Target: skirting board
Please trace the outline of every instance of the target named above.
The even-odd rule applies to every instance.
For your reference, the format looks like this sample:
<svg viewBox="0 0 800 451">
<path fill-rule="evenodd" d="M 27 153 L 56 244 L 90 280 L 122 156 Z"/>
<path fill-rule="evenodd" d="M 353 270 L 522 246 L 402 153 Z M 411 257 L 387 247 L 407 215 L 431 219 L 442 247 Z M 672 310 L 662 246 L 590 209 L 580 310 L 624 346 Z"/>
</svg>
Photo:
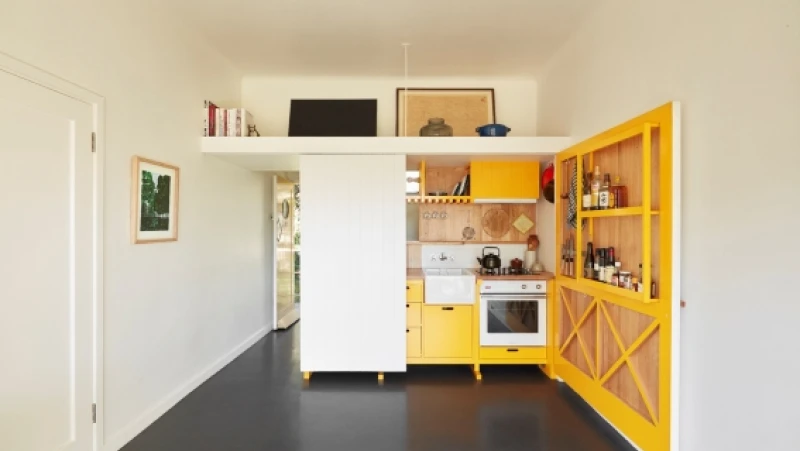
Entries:
<svg viewBox="0 0 800 451">
<path fill-rule="evenodd" d="M 167 396 L 121 430 L 109 439 L 100 449 L 106 451 L 117 451 L 133 439 L 190 393 L 266 335 L 270 330 L 265 327 L 260 329 L 208 367 L 201 371 L 181 386 L 171 392 Z"/>
</svg>

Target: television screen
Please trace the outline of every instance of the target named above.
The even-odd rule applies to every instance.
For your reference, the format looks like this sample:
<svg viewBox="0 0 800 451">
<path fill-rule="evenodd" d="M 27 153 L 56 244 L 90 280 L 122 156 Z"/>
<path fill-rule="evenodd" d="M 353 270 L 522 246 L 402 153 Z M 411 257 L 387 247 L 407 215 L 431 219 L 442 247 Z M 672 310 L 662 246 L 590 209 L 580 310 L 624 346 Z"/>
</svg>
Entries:
<svg viewBox="0 0 800 451">
<path fill-rule="evenodd" d="M 291 106 L 289 129 L 288 136 L 321 137 L 372 137 L 377 136 L 377 99 L 292 99 Z"/>
</svg>

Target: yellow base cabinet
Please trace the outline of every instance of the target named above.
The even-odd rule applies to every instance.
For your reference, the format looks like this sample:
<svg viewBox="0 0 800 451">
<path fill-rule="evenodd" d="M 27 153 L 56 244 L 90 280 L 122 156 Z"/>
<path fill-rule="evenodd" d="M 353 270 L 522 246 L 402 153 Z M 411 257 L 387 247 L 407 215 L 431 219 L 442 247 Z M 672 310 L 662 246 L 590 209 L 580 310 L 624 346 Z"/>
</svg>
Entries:
<svg viewBox="0 0 800 451">
<path fill-rule="evenodd" d="M 407 358 L 418 358 L 422 356 L 422 345 L 421 328 L 417 327 L 410 327 L 406 330 L 407 342 Z"/>
<path fill-rule="evenodd" d="M 479 351 L 480 362 L 483 364 L 534 364 L 547 362 L 547 352 L 546 347 L 524 347 L 511 346 L 507 347 L 481 347 Z"/>
<path fill-rule="evenodd" d="M 407 303 L 422 303 L 424 299 L 424 282 L 421 280 L 407 280 L 406 290 L 406 297 Z"/>
<path fill-rule="evenodd" d="M 472 339 L 473 333 L 472 306 L 458 306 L 424 305 L 423 310 L 423 323 L 424 327 L 423 340 L 423 357 L 428 358 L 468 358 L 472 356 L 473 343 Z"/>
</svg>

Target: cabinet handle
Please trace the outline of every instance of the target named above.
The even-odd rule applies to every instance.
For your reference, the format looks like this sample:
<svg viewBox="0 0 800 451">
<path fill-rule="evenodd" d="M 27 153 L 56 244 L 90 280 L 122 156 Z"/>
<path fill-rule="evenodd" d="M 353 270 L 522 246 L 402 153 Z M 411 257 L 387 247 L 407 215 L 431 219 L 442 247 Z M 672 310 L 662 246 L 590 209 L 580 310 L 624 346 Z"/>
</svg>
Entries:
<svg viewBox="0 0 800 451">
<path fill-rule="evenodd" d="M 410 331 L 410 329 L 406 329 L 406 333 L 409 333 Z"/>
<path fill-rule="evenodd" d="M 507 352 L 518 352 L 518 349 L 516 348 L 509 348 L 508 347 Z"/>
<path fill-rule="evenodd" d="M 410 308 L 410 304 L 406 304 L 406 307 L 409 308 Z"/>
<path fill-rule="evenodd" d="M 407 285 L 406 288 L 408 290 L 410 290 L 410 286 Z"/>
<path fill-rule="evenodd" d="M 449 311 L 451 311 L 455 309 L 452 307 L 442 307 L 442 310 Z"/>
</svg>

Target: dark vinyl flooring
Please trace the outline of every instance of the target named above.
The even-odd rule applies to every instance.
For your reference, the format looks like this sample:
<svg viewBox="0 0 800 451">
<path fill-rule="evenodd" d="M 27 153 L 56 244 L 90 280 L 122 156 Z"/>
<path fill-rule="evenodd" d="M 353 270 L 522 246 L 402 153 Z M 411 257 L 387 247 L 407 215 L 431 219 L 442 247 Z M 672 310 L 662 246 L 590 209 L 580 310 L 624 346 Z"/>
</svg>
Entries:
<svg viewBox="0 0 800 451">
<path fill-rule="evenodd" d="M 122 451 L 324 451 L 328 450 L 423 451 L 539 451 L 599 451 L 632 449 L 566 388 L 542 375 L 534 366 L 483 366 L 483 382 L 474 382 L 469 366 L 410 367 L 405 374 L 387 373 L 384 386 L 377 385 L 376 374 L 314 374 L 309 384 L 304 386 L 299 368 L 299 323 L 289 330 L 272 332 L 195 390 L 126 446 Z"/>
</svg>

